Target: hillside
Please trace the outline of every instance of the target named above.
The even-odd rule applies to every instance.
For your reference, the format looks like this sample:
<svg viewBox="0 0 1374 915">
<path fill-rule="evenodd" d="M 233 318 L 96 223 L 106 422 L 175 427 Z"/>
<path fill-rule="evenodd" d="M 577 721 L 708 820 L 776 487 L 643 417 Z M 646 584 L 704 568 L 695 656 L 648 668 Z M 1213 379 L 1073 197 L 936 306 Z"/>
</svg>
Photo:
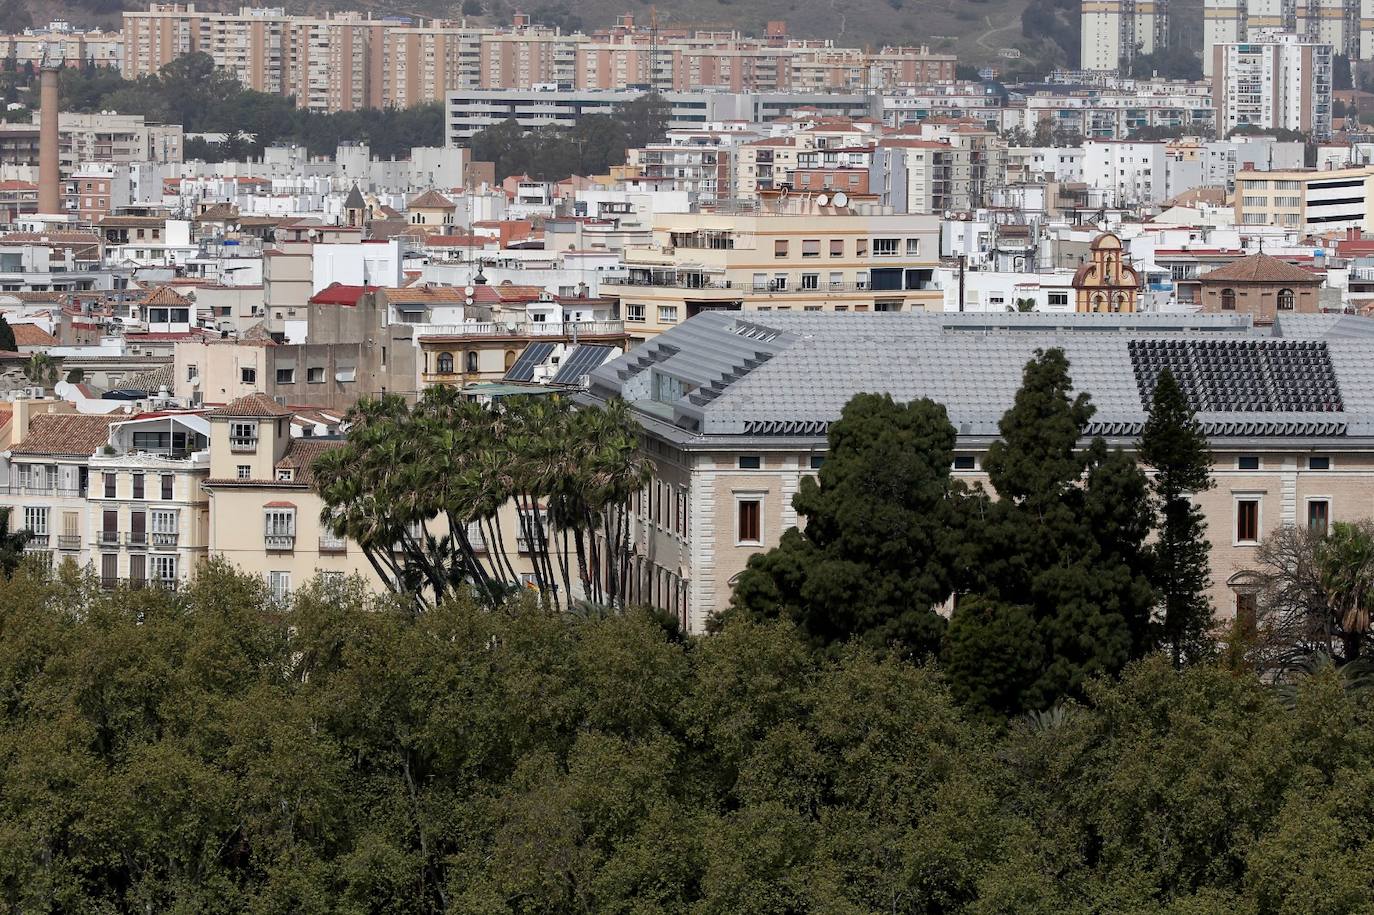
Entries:
<svg viewBox="0 0 1374 915">
<path fill-rule="evenodd" d="M 978 66 L 995 64 L 1005 72 L 1041 72 L 1053 66 L 1077 66 L 1079 0 L 683 0 L 660 7 L 633 0 L 327 0 L 284 2 L 288 12 L 302 14 L 342 8 L 369 10 L 379 15 L 406 15 L 426 18 L 463 16 L 482 24 L 506 24 L 515 10 L 531 13 L 535 21 L 571 30 L 590 30 L 613 23 L 617 16 L 629 11 L 645 24 L 656 7 L 661 25 L 733 28 L 759 35 L 768 20 L 783 19 L 794 37 L 833 39 L 839 45 L 858 46 L 890 44 L 922 45 L 959 55 L 961 62 Z M 121 0 L 0 0 L 0 30 L 14 30 L 62 16 L 81 26 L 118 27 Z M 1174 2 L 1173 42 L 1196 49 L 1200 35 L 1201 0 Z M 242 0 L 200 0 L 200 8 L 237 10 Z M 998 54 L 1004 48 L 1014 48 L 1023 55 L 1019 62 Z"/>
</svg>

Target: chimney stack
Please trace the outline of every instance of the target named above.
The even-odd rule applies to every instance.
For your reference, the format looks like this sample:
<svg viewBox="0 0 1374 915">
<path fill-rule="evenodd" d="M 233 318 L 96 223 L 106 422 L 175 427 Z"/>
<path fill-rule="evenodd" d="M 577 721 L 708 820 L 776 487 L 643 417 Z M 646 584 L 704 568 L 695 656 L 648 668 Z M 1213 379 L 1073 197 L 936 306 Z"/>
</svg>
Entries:
<svg viewBox="0 0 1374 915">
<path fill-rule="evenodd" d="M 44 65 L 40 72 L 40 112 L 38 212 L 43 215 L 55 215 L 62 212 L 59 188 L 59 114 L 58 69 Z"/>
</svg>

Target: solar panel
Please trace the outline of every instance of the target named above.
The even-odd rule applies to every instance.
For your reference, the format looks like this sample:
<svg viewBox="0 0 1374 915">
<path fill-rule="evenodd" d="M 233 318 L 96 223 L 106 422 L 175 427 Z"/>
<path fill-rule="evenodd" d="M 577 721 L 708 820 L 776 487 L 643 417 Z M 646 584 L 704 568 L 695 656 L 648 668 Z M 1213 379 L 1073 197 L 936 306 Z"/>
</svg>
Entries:
<svg viewBox="0 0 1374 915">
<path fill-rule="evenodd" d="M 1177 340 L 1130 340 L 1129 350 L 1142 402 L 1149 404 L 1159 375 L 1167 368 L 1174 376 L 1196 412 L 1340 412 L 1343 408 L 1339 385 L 1324 341 L 1263 339 Z"/>
<path fill-rule="evenodd" d="M 505 381 L 527 382 L 533 379 L 535 368 L 544 363 L 553 351 L 555 344 L 547 342 L 541 342 L 528 345 L 504 376 Z"/>
<path fill-rule="evenodd" d="M 583 377 L 604 363 L 611 353 L 617 352 L 617 348 L 609 345 L 580 344 L 564 358 L 552 380 L 556 384 L 564 384 L 573 385 L 580 384 Z"/>
</svg>

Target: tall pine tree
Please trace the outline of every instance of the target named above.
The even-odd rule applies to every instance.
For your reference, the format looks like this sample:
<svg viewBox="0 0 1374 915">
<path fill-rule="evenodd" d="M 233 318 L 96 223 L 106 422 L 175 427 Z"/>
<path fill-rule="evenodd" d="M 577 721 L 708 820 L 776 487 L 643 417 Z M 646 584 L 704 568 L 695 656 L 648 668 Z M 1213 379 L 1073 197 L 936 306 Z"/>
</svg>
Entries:
<svg viewBox="0 0 1374 915">
<path fill-rule="evenodd" d="M 1087 394 L 1073 395 L 1068 361 L 1061 350 L 1040 351 L 1026 366 L 1021 387 L 999 425 L 1000 439 L 990 446 L 984 465 L 998 498 L 983 498 L 971 540 L 973 579 L 951 621 L 946 658 L 954 691 L 966 702 L 1006 714 L 1048 707 L 1063 696 L 1077 694 L 1090 676 L 1116 671 L 1149 648 L 1149 617 L 1154 598 L 1147 576 L 1148 554 L 1144 544 L 1150 528 L 1147 480 L 1129 456 L 1109 449 L 1099 437 L 1083 447 L 1082 439 L 1094 409 Z"/>
<path fill-rule="evenodd" d="M 8 323 L 4 315 L 0 315 L 0 352 L 12 352 L 16 351 L 16 339 L 12 328 Z"/>
<path fill-rule="evenodd" d="M 1157 381 L 1138 448 L 1140 459 L 1153 470 L 1151 502 L 1158 519 L 1158 537 L 1153 549 L 1153 580 L 1159 599 L 1155 623 L 1157 644 L 1170 655 L 1176 667 L 1210 654 L 1213 610 L 1207 591 L 1210 576 L 1204 514 L 1192 497 L 1213 487 L 1210 454 L 1206 437 L 1175 377 L 1166 368 Z"/>
<path fill-rule="evenodd" d="M 763 618 L 783 616 L 793 619 L 813 643 L 821 648 L 857 637 L 880 648 L 896 647 L 904 653 L 919 656 L 938 651 L 946 622 L 933 608 L 947 599 L 953 589 L 954 558 L 960 542 L 960 507 L 962 488 L 950 478 L 956 434 L 943 406 L 926 399 L 899 405 L 887 394 L 860 394 L 851 399 L 829 431 L 829 451 L 816 479 L 804 478 L 793 504 L 807 525 L 786 531 L 777 548 L 752 557 L 734 590 L 733 611 Z"/>
</svg>

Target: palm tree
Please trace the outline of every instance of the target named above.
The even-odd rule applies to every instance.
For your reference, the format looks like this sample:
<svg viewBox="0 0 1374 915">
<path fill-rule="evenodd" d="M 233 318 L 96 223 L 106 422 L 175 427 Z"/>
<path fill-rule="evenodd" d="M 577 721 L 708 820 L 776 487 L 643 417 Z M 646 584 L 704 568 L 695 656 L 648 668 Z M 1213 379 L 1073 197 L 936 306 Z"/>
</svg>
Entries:
<svg viewBox="0 0 1374 915">
<path fill-rule="evenodd" d="M 1374 523 L 1364 521 L 1358 523 L 1336 522 L 1325 539 L 1320 542 L 1317 552 L 1317 568 L 1321 583 L 1327 597 L 1329 617 L 1342 644 L 1342 654 L 1346 663 L 1360 657 L 1362 645 L 1371 628 L 1371 607 L 1374 603 Z"/>
</svg>

